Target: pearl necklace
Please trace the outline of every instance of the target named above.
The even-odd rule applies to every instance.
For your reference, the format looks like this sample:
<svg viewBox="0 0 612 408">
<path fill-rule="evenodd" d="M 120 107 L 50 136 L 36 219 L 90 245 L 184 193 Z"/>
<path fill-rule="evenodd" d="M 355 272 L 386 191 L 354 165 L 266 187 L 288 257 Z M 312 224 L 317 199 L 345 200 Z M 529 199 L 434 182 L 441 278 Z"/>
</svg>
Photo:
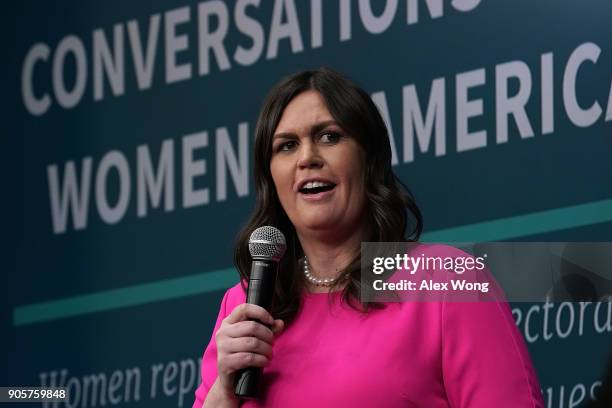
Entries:
<svg viewBox="0 0 612 408">
<path fill-rule="evenodd" d="M 304 255 L 303 267 L 303 271 L 306 278 L 310 283 L 316 286 L 325 287 L 331 287 L 335 283 L 338 278 L 326 278 L 324 279 L 316 277 L 310 273 L 307 257 Z"/>
</svg>

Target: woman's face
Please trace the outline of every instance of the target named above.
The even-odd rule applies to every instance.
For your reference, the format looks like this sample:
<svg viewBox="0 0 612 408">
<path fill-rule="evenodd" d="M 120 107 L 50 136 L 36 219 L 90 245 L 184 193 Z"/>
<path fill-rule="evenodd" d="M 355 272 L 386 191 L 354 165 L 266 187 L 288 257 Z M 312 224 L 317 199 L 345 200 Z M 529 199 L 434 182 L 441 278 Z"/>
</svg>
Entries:
<svg viewBox="0 0 612 408">
<path fill-rule="evenodd" d="M 325 230 L 338 234 L 349 232 L 363 223 L 362 217 L 365 204 L 365 153 L 357 141 L 337 124 L 329 112 L 321 95 L 317 91 L 309 90 L 297 95 L 286 107 L 273 136 L 270 170 L 281 204 L 297 231 L 303 233 Z"/>
</svg>

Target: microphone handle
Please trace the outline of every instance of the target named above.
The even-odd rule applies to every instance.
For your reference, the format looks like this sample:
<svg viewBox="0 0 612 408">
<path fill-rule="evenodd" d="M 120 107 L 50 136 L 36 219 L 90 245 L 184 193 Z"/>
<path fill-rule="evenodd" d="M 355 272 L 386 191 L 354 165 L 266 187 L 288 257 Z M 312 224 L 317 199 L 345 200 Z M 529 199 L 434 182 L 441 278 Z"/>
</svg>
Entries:
<svg viewBox="0 0 612 408">
<path fill-rule="evenodd" d="M 278 263 L 269 259 L 254 259 L 252 263 L 251 271 L 247 293 L 246 303 L 258 305 L 271 312 Z M 241 398 L 257 398 L 262 378 L 262 367 L 248 367 L 238 371 L 234 379 L 235 395 Z M 261 323 L 269 327 L 267 324 Z"/>
</svg>

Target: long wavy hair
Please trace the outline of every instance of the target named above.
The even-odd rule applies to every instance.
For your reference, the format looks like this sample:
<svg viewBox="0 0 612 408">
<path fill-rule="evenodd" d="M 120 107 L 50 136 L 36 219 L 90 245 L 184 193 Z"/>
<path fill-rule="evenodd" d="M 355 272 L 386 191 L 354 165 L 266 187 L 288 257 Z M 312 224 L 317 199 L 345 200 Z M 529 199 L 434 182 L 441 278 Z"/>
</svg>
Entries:
<svg viewBox="0 0 612 408">
<path fill-rule="evenodd" d="M 357 140 L 366 153 L 365 177 L 367 198 L 364 222 L 370 226 L 368 242 L 417 241 L 423 229 L 422 216 L 409 189 L 392 172 L 390 142 L 386 125 L 380 113 L 368 94 L 343 75 L 328 68 L 321 68 L 300 72 L 285 78 L 272 89 L 265 100 L 256 123 L 253 165 L 256 199 L 255 207 L 247 223 L 237 236 L 234 258 L 235 265 L 240 274 L 243 289 L 249 279 L 251 260 L 248 248 L 249 235 L 257 228 L 264 225 L 275 226 L 284 233 L 287 243 L 287 250 L 279 265 L 279 272 L 275 289 L 274 316 L 284 320 L 287 325 L 292 321 L 300 307 L 301 293 L 306 284 L 299 260 L 304 254 L 295 229 L 280 203 L 270 170 L 273 136 L 285 108 L 294 97 L 307 90 L 315 90 L 322 96 L 331 115 L 342 129 Z M 341 299 L 355 309 L 365 313 L 371 308 L 382 308 L 381 303 L 360 303 L 360 255 L 358 254 L 340 274 L 331 291 L 346 282 Z"/>
</svg>

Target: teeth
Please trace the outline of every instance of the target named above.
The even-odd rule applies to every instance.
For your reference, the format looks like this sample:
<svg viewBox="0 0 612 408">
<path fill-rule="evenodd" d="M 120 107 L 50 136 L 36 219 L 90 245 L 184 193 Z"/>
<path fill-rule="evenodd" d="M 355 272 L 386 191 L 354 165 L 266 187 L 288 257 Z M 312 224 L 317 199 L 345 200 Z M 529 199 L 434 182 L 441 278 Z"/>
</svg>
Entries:
<svg viewBox="0 0 612 408">
<path fill-rule="evenodd" d="M 319 181 L 309 181 L 311 182 L 307 182 L 302 188 L 314 188 L 318 187 L 331 186 L 332 184 Z"/>
</svg>

